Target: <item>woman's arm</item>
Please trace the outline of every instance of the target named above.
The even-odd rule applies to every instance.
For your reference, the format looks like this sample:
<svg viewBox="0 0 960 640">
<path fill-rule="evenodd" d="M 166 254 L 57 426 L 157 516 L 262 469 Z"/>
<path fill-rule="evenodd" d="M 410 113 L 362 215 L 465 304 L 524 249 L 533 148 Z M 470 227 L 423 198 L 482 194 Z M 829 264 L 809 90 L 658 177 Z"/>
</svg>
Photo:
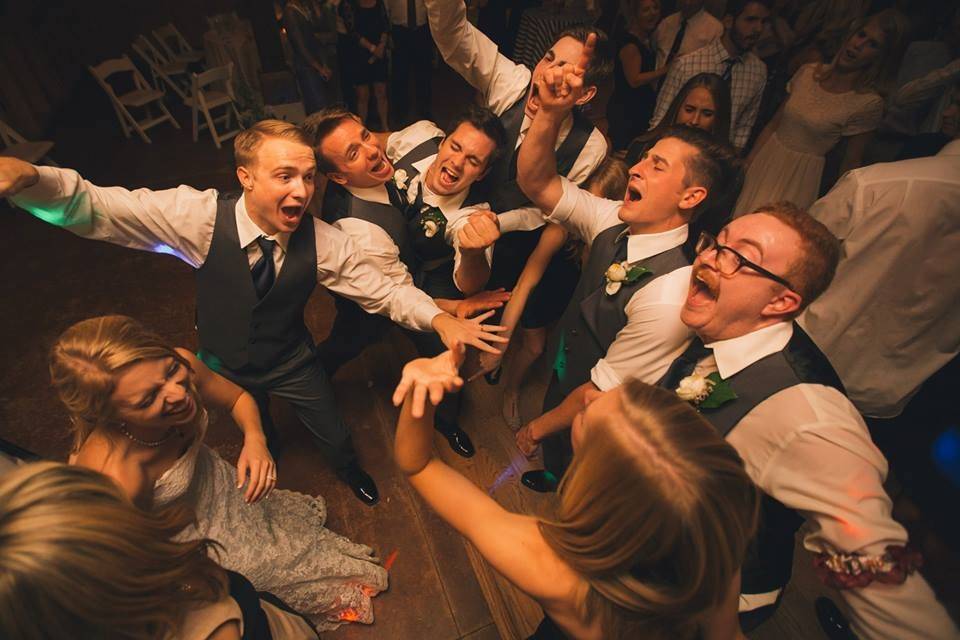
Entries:
<svg viewBox="0 0 960 640">
<path fill-rule="evenodd" d="M 843 176 L 846 172 L 861 167 L 863 162 L 864 153 L 868 145 L 872 140 L 874 135 L 874 131 L 870 131 L 848 137 L 846 149 L 843 159 L 840 166 L 838 176 Z"/>
<path fill-rule="evenodd" d="M 625 78 L 629 86 L 633 88 L 648 84 L 657 80 L 666 74 L 667 69 L 666 65 L 652 71 L 642 72 L 642 56 L 639 47 L 635 44 L 631 42 L 620 49 L 619 56 L 622 66 Z"/>
<path fill-rule="evenodd" d="M 194 372 L 197 389 L 205 404 L 229 410 L 235 423 L 243 434 L 244 443 L 237 464 L 237 489 L 241 488 L 248 474 L 250 479 L 245 494 L 245 500 L 250 503 L 255 502 L 265 496 L 276 485 L 276 470 L 275 463 L 267 448 L 266 439 L 262 427 L 259 409 L 252 395 L 237 385 L 212 371 L 193 354 L 179 347 L 176 351 L 187 360 Z"/>
</svg>

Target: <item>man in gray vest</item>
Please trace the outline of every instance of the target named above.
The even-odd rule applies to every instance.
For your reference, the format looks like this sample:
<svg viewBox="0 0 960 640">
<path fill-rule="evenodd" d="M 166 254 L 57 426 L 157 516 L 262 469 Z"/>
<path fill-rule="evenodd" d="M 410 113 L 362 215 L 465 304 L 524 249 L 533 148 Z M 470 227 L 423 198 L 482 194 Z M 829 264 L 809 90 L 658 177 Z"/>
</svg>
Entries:
<svg viewBox="0 0 960 640">
<path fill-rule="evenodd" d="M 655 383 L 691 338 L 679 315 L 689 281 L 690 257 L 684 250 L 691 221 L 712 202 L 721 185 L 738 184 L 739 163 L 733 150 L 700 130 L 684 127 L 668 130 L 645 157 L 630 169 L 628 188 L 621 202 L 595 196 L 556 174 L 553 146 L 561 124 L 583 88 L 584 59 L 575 67 L 546 71 L 539 87 L 540 107 L 519 154 L 518 178 L 521 187 L 541 210 L 548 213 L 546 220 L 564 225 L 588 244 L 590 257 L 548 350 L 554 370 L 543 405 L 543 414 L 517 432 L 518 446 L 529 456 L 543 440 L 545 470 L 524 473 L 523 484 L 537 491 L 553 491 L 572 455 L 568 430 L 588 391 L 614 388 L 636 369 L 644 370 L 643 381 Z M 588 60 L 591 46 L 588 42 L 584 56 Z"/>
<path fill-rule="evenodd" d="M 433 297 L 442 308 L 463 316 L 502 305 L 507 295 L 501 292 L 476 295 L 489 277 L 491 249 L 499 234 L 496 218 L 470 189 L 485 173 L 503 143 L 504 133 L 498 119 L 490 111 L 476 106 L 454 120 L 448 135 L 428 121 L 420 121 L 398 132 L 379 134 L 369 133 L 356 116 L 341 108 L 326 109 L 311 115 L 305 125 L 316 150 L 319 167 L 330 180 L 324 200 L 324 215 L 349 236 L 397 284 L 415 284 Z M 321 360 L 330 375 L 365 348 L 382 337 L 387 327 L 383 319 L 365 316 L 353 302 L 337 298 L 338 315 L 330 338 L 321 352 Z M 436 426 L 456 453 L 469 458 L 475 452 L 468 436 L 458 426 L 459 394 L 449 394 L 437 412 Z M 431 356 L 444 351 L 443 345 L 429 336 L 409 334 L 421 354 Z"/>
<path fill-rule="evenodd" d="M 803 545 L 815 555 L 814 564 L 822 580 L 839 591 L 849 607 L 858 638 L 957 638 L 957 629 L 922 577 L 915 571 L 919 557 L 909 549 L 907 531 L 891 517 L 892 504 L 883 487 L 887 462 L 873 443 L 861 417 L 845 395 L 831 364 L 793 320 L 829 286 L 838 261 L 839 245 L 825 226 L 787 202 L 763 207 L 728 224 L 717 236 L 701 234 L 681 319 L 697 336 L 658 383 L 693 403 L 739 452 L 752 479 L 764 493 L 761 527 L 742 570 L 740 606 L 742 628 L 747 632 L 772 614 L 790 577 L 796 530 L 805 519 L 808 523 Z"/>
<path fill-rule="evenodd" d="M 234 141 L 238 178 L 244 190 L 240 196 L 182 186 L 162 191 L 96 187 L 71 170 L 35 166 L 10 158 L 0 158 L 0 196 L 12 196 L 14 203 L 41 219 L 78 235 L 143 250 L 173 254 L 197 270 L 197 321 L 202 359 L 212 368 L 250 391 L 258 402 L 267 438 L 277 445 L 267 402 L 270 394 L 287 399 L 313 435 L 322 452 L 362 501 L 371 505 L 379 499 L 374 481 L 359 467 L 348 430 L 339 415 L 330 382 L 315 360 L 313 340 L 302 319 L 306 303 L 317 282 L 360 303 L 368 312 L 389 314 L 396 322 L 420 331 L 436 330 L 445 342 L 464 341 L 483 346 L 496 336 L 483 330 L 478 323 L 459 319 L 442 312 L 427 295 L 412 286 L 398 287 L 364 258 L 347 235 L 303 213 L 313 195 L 316 164 L 312 149 L 300 128 L 281 121 L 265 120 L 240 133 Z"/>
</svg>

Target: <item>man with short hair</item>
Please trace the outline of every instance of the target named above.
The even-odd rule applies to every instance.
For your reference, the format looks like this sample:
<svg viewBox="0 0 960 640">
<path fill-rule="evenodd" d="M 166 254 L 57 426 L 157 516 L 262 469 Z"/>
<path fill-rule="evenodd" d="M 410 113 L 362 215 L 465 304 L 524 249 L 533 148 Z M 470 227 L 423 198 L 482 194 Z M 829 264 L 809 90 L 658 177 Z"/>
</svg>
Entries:
<svg viewBox="0 0 960 640">
<path fill-rule="evenodd" d="M 542 233 L 543 220 L 541 213 L 517 184 L 517 155 L 540 105 L 536 83 L 547 70 L 578 60 L 589 34 L 596 33 L 597 42 L 584 76 L 585 88 L 577 106 L 586 105 L 597 94 L 597 87 L 612 71 L 612 47 L 604 33 L 584 26 L 562 31 L 532 71 L 501 54 L 493 42 L 467 21 L 465 4 L 460 0 L 425 0 L 432 34 L 444 60 L 480 93 L 482 103 L 499 116 L 507 132 L 506 152 L 492 166 L 483 182 L 491 209 L 497 213 L 503 238 L 495 245 L 490 286 L 512 289 Z M 556 138 L 555 169 L 575 184 L 582 184 L 605 158 L 607 146 L 604 136 L 577 108 L 568 113 Z M 565 263 L 566 258 L 558 251 L 548 266 L 520 321 L 523 328 L 537 328 L 550 321 L 549 314 L 534 313 L 538 307 L 552 307 L 549 300 L 540 297 L 541 293 L 560 295 L 573 290 L 575 276 Z"/>
<path fill-rule="evenodd" d="M 547 352 L 555 367 L 543 405 L 543 414 L 517 433 L 518 446 L 529 456 L 542 440 L 546 470 L 524 473 L 523 484 L 537 491 L 554 490 L 570 459 L 569 429 L 588 392 L 616 387 L 637 370 L 644 372 L 639 379 L 654 384 L 691 338 L 679 315 L 689 280 L 690 260 L 684 249 L 691 221 L 710 204 L 723 185 L 736 184 L 740 166 L 733 149 L 695 128 L 679 127 L 667 130 L 643 159 L 630 169 L 630 180 L 622 202 L 597 197 L 557 174 L 554 158 L 555 139 L 564 119 L 583 87 L 583 61 L 571 70 L 548 70 L 537 85 L 540 107 L 519 154 L 518 178 L 520 186 L 551 221 L 563 225 L 586 241 L 590 255 L 575 293 L 561 319 L 556 338 Z"/>
<path fill-rule="evenodd" d="M 883 488 L 887 462 L 873 443 L 862 418 L 847 398 L 830 363 L 793 320 L 828 287 L 840 254 L 838 242 L 823 225 L 788 202 L 766 206 L 730 222 L 717 236 L 701 235 L 681 318 L 698 335 L 658 383 L 690 401 L 742 456 L 747 471 L 764 494 L 759 531 L 743 567 L 740 603 L 741 625 L 747 632 L 772 614 L 791 575 L 795 531 L 807 520 L 804 546 L 815 554 L 814 563 L 823 582 L 838 589 L 849 607 L 855 632 L 862 638 L 958 638 L 956 627 L 919 573 L 916 553 L 909 550 L 906 530 L 891 518 L 892 503 Z"/>
<path fill-rule="evenodd" d="M 677 5 L 678 11 L 664 18 L 656 28 L 651 38 L 656 48 L 656 69 L 672 62 L 678 57 L 694 51 L 710 44 L 719 39 L 723 33 L 723 24 L 705 9 L 703 0 L 678 0 Z"/>
<path fill-rule="evenodd" d="M 499 120 L 488 110 L 474 106 L 453 122 L 449 135 L 425 120 L 390 134 L 370 134 L 350 112 L 335 108 L 311 114 L 304 126 L 311 135 L 320 165 L 330 181 L 324 203 L 324 212 L 342 230 L 352 236 L 360 249 L 374 260 L 381 271 L 399 284 L 416 284 L 454 314 L 465 315 L 503 305 L 506 293 L 478 294 L 489 276 L 491 247 L 500 234 L 495 217 L 470 189 L 486 172 L 505 138 Z M 365 316 L 351 301 L 337 298 L 337 320 L 320 358 L 330 375 L 370 344 L 382 338 L 386 323 Z M 436 426 L 458 454 L 469 458 L 475 452 L 468 436 L 458 426 L 459 394 L 450 394 L 437 412 Z M 443 345 L 425 336 L 409 335 L 422 355 L 435 355 L 443 350 Z"/>
<path fill-rule="evenodd" d="M 298 126 L 267 119 L 238 134 L 234 142 L 238 178 L 244 191 L 238 196 L 183 186 L 161 191 L 94 186 L 72 170 L 33 166 L 12 158 L 0 158 L 0 196 L 10 196 L 16 204 L 46 222 L 66 228 L 77 235 L 147 251 L 172 253 L 197 270 L 197 319 L 201 358 L 213 369 L 251 392 L 256 400 L 270 445 L 278 445 L 269 412 L 269 394 L 287 399 L 339 475 L 367 505 L 378 500 L 376 485 L 358 465 L 349 432 L 340 417 L 328 378 L 316 362 L 313 339 L 302 318 L 307 300 L 318 283 L 359 303 L 370 313 L 388 313 L 395 321 L 416 330 L 437 330 L 447 344 L 465 340 L 480 345 L 495 337 L 473 322 L 457 319 L 441 311 L 427 295 L 412 286 L 398 286 L 367 261 L 348 236 L 329 225 L 304 214 L 314 191 L 315 157 L 307 139 Z"/>
<path fill-rule="evenodd" d="M 766 66 L 752 51 L 770 18 L 772 2 L 768 0 L 730 0 L 723 22 L 724 30 L 722 37 L 708 45 L 677 59 L 670 68 L 660 90 L 651 123 L 651 128 L 655 127 L 665 115 L 676 95 L 688 80 L 699 73 L 707 72 L 714 73 L 729 81 L 731 97 L 731 141 L 738 149 L 743 150 L 748 141 L 758 113 L 767 75 Z"/>
</svg>

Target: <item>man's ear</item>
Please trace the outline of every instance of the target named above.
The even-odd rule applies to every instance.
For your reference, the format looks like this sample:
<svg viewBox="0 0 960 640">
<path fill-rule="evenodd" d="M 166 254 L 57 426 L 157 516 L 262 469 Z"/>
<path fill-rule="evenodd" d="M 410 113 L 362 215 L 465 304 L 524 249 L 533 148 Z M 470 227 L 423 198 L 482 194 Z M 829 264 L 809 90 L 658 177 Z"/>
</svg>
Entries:
<svg viewBox="0 0 960 640">
<path fill-rule="evenodd" d="M 343 174 L 339 172 L 330 172 L 325 175 L 329 180 L 337 184 L 342 185 L 346 185 L 347 181 L 347 177 Z"/>
<path fill-rule="evenodd" d="M 692 210 L 705 200 L 708 194 L 708 190 L 700 186 L 692 186 L 684 189 L 677 207 L 687 212 L 692 212 Z"/>
<path fill-rule="evenodd" d="M 245 192 L 253 189 L 253 177 L 251 172 L 244 166 L 237 166 L 236 173 L 239 181 Z"/>
<path fill-rule="evenodd" d="M 594 84 L 592 86 L 585 88 L 583 95 L 576 101 L 575 105 L 583 105 L 590 101 L 597 93 L 597 88 Z"/>
<path fill-rule="evenodd" d="M 761 315 L 766 318 L 780 318 L 787 319 L 795 317 L 800 311 L 802 303 L 802 297 L 795 291 L 784 288 L 785 289 L 771 299 L 761 312 Z"/>
</svg>

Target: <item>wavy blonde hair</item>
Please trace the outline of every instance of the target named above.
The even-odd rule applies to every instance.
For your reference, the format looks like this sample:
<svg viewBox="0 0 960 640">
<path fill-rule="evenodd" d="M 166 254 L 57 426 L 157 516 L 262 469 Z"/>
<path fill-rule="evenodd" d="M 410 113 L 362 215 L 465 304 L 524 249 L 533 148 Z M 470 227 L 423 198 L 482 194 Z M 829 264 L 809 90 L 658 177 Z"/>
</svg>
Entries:
<svg viewBox="0 0 960 640">
<path fill-rule="evenodd" d="M 172 538 L 193 519 L 192 511 L 182 505 L 148 513 L 135 508 L 111 479 L 90 469 L 49 462 L 32 463 L 5 475 L 0 482 L 0 637 L 27 640 L 58 640 L 64 638 L 138 639 L 161 640 L 176 632 L 186 610 L 219 600 L 228 593 L 225 573 L 208 555 L 214 543 L 208 540 L 177 542 Z"/>
<path fill-rule="evenodd" d="M 113 425 L 119 422 L 112 400 L 117 376 L 124 368 L 143 361 L 171 357 L 190 370 L 190 364 L 161 338 L 130 317 L 117 315 L 87 319 L 74 324 L 61 335 L 50 352 L 49 365 L 52 384 L 70 414 L 74 438 L 73 451 L 77 452 L 92 432 L 99 426 L 104 427 L 109 435 L 114 435 Z M 190 390 L 199 408 L 204 407 L 191 381 Z M 205 411 L 199 410 L 196 420 L 205 419 Z"/>
<path fill-rule="evenodd" d="M 599 417 L 579 448 L 560 485 L 557 521 L 542 521 L 539 528 L 550 547 L 585 580 L 587 586 L 578 595 L 580 617 L 591 622 L 599 620 L 605 638 L 641 638 L 672 640 L 696 637 L 706 615 L 722 601 L 741 565 L 757 524 L 759 496 L 737 453 L 703 417 L 669 391 L 631 380 L 622 385 L 620 395 L 621 411 Z"/>
<path fill-rule="evenodd" d="M 819 83 L 831 76 L 838 60 L 850 38 L 869 23 L 874 22 L 883 34 L 884 40 L 881 51 L 874 61 L 861 75 L 856 90 L 860 92 L 873 92 L 885 97 L 889 89 L 892 78 L 896 74 L 903 51 L 909 23 L 906 17 L 896 9 L 886 9 L 853 22 L 841 41 L 840 49 L 836 52 L 829 65 L 822 65 L 817 68 L 814 77 Z"/>
</svg>

